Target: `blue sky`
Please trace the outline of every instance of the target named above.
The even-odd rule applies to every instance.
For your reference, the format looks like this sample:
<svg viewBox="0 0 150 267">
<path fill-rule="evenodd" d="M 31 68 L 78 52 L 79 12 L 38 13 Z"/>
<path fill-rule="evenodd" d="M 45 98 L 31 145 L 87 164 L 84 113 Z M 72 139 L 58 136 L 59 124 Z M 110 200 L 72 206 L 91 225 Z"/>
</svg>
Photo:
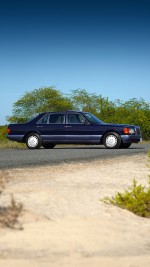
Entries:
<svg viewBox="0 0 150 267">
<path fill-rule="evenodd" d="M 94 92 L 110 99 L 111 100 L 120 99 L 124 101 L 133 98 L 143 98 L 150 103 L 150 4 L 150 0 L 67 0 L 22 0 L 18 1 L 14 0 L 1 0 L 0 3 L 0 115 L 0 125 L 6 123 L 5 116 L 11 115 L 13 103 L 19 99 L 26 92 L 45 86 L 54 86 L 65 94 L 69 94 L 71 90 L 79 88 L 85 89 L 90 93 Z"/>
</svg>

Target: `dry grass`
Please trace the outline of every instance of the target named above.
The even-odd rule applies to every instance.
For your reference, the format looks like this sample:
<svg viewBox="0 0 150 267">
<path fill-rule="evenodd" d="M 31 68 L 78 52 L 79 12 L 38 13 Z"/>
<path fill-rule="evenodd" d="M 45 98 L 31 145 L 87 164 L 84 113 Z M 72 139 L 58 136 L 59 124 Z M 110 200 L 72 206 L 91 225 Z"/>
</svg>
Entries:
<svg viewBox="0 0 150 267">
<path fill-rule="evenodd" d="M 16 202 L 12 195 L 11 198 L 11 200 L 9 205 L 5 207 L 0 205 L 0 226 L 3 226 L 15 229 L 22 229 L 22 226 L 19 224 L 18 219 L 21 213 L 23 208 L 22 204 Z M 0 198 L 1 198 L 6 185 L 8 181 L 8 177 L 7 172 L 3 171 L 1 172 L 0 173 Z"/>
<path fill-rule="evenodd" d="M 19 149 L 26 148 L 26 145 L 24 143 L 20 143 L 7 140 L 3 141 L 0 143 L 0 149 Z"/>
<path fill-rule="evenodd" d="M 0 197 L 4 189 L 7 182 L 8 182 L 8 178 L 6 174 L 7 173 L 3 171 L 1 172 L 0 173 Z"/>
</svg>

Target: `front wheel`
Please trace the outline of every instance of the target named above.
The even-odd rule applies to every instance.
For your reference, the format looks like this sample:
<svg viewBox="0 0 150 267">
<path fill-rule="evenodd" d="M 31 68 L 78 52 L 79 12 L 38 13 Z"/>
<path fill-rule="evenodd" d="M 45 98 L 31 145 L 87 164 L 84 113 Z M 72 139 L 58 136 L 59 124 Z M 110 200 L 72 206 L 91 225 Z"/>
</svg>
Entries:
<svg viewBox="0 0 150 267">
<path fill-rule="evenodd" d="M 106 133 L 103 139 L 103 143 L 107 149 L 108 148 L 111 149 L 115 149 L 120 148 L 121 144 L 121 138 L 119 134 L 114 132 L 108 132 L 110 133 Z"/>
<path fill-rule="evenodd" d="M 40 147 L 42 143 L 41 137 L 37 134 L 35 133 L 31 133 L 33 134 L 29 134 L 26 138 L 26 144 L 29 149 L 36 149 L 40 148 Z"/>
</svg>

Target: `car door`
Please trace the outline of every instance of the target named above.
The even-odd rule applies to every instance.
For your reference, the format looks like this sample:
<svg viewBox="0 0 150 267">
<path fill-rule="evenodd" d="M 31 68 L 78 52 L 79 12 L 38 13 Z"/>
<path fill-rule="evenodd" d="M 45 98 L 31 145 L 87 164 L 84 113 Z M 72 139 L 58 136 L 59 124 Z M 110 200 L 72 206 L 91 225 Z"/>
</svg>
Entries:
<svg viewBox="0 0 150 267">
<path fill-rule="evenodd" d="M 49 113 L 51 114 L 46 114 L 43 118 L 38 121 L 36 126 L 37 128 L 38 133 L 40 134 L 44 142 L 59 143 L 65 143 L 65 127 L 64 129 L 65 121 L 65 113 Z"/>
<path fill-rule="evenodd" d="M 66 128 L 65 133 L 66 139 L 66 143 L 81 143 L 85 144 L 86 143 L 90 143 L 92 138 L 91 137 L 91 126 L 85 118 L 81 113 L 67 113 L 66 123 L 65 128 Z"/>
</svg>

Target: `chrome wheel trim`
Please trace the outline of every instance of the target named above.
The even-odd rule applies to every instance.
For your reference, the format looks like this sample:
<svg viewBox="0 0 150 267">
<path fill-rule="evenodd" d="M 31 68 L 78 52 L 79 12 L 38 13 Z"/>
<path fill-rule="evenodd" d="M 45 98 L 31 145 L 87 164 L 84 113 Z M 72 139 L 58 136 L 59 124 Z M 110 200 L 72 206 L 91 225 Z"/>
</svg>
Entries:
<svg viewBox="0 0 150 267">
<path fill-rule="evenodd" d="M 107 135 L 106 142 L 106 146 L 109 147 L 115 147 L 118 141 L 117 137 L 114 135 L 109 135 L 108 137 Z"/>
<path fill-rule="evenodd" d="M 30 136 L 28 139 L 28 146 L 33 148 L 37 146 L 38 144 L 38 137 L 36 136 Z"/>
</svg>

